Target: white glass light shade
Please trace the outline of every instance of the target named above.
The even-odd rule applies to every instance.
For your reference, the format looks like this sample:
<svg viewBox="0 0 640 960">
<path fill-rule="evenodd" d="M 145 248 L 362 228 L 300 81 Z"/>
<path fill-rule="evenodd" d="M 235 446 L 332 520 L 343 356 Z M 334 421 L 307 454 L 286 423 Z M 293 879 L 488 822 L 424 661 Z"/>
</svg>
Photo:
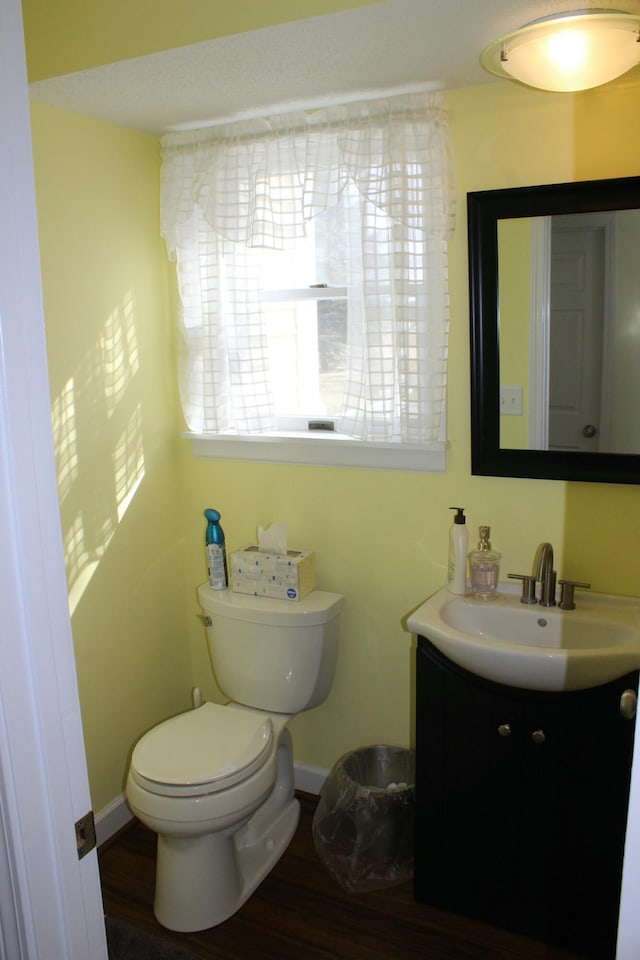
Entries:
<svg viewBox="0 0 640 960">
<path fill-rule="evenodd" d="M 569 14 L 535 22 L 496 41 L 486 48 L 481 57 L 481 63 L 489 72 L 546 90 L 568 92 L 588 89 L 610 81 L 623 74 L 640 62 L 640 17 L 623 13 L 599 13 Z"/>
</svg>

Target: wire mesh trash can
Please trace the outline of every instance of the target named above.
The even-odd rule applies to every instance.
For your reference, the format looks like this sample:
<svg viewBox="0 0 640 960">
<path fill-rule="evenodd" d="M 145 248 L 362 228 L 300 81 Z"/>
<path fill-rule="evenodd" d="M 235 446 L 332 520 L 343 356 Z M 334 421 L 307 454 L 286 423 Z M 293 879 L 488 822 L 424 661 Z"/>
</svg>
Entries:
<svg viewBox="0 0 640 960">
<path fill-rule="evenodd" d="M 413 876 L 413 838 L 415 783 L 415 755 L 413 751 L 395 746 L 377 745 L 361 748 L 346 754 L 337 761 L 324 784 L 314 816 L 312 828 L 315 850 L 327 869 L 344 889 L 353 892 L 389 887 L 405 882 Z"/>
</svg>

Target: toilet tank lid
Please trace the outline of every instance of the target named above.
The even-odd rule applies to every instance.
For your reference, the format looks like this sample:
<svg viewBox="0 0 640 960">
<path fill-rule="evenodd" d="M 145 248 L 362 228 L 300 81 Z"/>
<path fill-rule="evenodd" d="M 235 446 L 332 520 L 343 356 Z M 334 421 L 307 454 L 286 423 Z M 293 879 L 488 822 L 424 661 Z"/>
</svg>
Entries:
<svg viewBox="0 0 640 960">
<path fill-rule="evenodd" d="M 344 604 L 344 595 L 315 590 L 299 601 L 289 601 L 236 593 L 230 588 L 223 590 L 215 590 L 205 583 L 199 586 L 197 591 L 200 604 L 207 613 L 216 616 L 274 625 L 297 626 L 321 624 L 329 621 L 338 615 Z"/>
</svg>

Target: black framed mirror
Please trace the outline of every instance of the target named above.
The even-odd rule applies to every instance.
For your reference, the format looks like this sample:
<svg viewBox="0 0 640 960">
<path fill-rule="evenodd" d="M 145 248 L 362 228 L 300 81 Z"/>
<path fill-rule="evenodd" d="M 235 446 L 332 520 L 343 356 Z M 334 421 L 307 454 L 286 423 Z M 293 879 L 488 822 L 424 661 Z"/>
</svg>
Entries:
<svg viewBox="0 0 640 960">
<path fill-rule="evenodd" d="M 614 483 L 640 484 L 640 177 L 472 192 L 467 196 L 471 337 L 471 446 L 472 474 Z"/>
</svg>

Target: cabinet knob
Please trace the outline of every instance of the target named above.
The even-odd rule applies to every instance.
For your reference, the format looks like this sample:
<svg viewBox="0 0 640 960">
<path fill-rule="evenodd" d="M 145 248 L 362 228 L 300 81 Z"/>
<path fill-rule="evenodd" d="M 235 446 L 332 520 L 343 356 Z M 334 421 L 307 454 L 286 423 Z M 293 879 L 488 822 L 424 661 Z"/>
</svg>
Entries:
<svg viewBox="0 0 640 960">
<path fill-rule="evenodd" d="M 546 738 L 545 734 L 543 730 L 539 729 L 532 732 L 531 737 L 532 741 L 537 744 L 541 744 L 545 742 Z"/>
<path fill-rule="evenodd" d="M 511 735 L 511 725 L 507 723 L 503 723 L 498 726 L 498 732 L 501 737 L 507 737 Z"/>
<path fill-rule="evenodd" d="M 637 695 L 633 689 L 627 689 L 622 694 L 620 700 L 620 712 L 623 718 L 631 720 L 635 717 L 637 704 Z"/>
</svg>

